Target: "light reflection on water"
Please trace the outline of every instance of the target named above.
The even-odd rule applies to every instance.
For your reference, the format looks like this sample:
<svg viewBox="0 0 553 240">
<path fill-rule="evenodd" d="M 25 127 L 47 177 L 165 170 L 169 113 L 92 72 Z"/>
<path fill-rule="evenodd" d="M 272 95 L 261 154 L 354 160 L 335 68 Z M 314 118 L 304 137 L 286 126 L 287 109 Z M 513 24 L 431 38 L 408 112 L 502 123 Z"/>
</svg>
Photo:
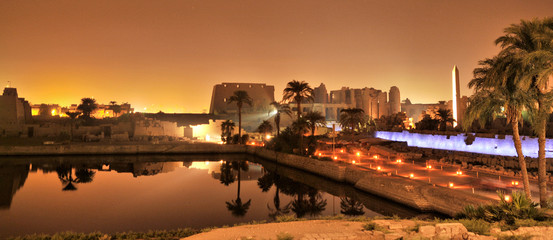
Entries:
<svg viewBox="0 0 553 240">
<path fill-rule="evenodd" d="M 415 211 L 355 190 L 351 187 L 336 183 L 307 173 L 266 162 L 243 155 L 199 156 L 126 156 L 19 158 L 3 159 L 0 166 L 0 237 L 33 233 L 50 233 L 62 231 L 88 232 L 95 231 L 110 232 L 133 231 L 146 231 L 152 229 L 172 229 L 188 227 L 200 228 L 212 226 L 232 225 L 236 223 L 274 219 L 278 215 L 288 214 L 304 217 L 340 214 L 375 216 L 379 215 L 422 216 Z"/>
</svg>

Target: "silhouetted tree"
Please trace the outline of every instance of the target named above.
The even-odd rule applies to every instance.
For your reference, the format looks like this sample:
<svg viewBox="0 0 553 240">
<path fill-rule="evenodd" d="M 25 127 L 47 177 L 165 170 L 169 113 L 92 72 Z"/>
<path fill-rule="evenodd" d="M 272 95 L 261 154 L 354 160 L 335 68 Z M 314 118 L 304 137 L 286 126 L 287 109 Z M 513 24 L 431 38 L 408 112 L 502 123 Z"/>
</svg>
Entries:
<svg viewBox="0 0 553 240">
<path fill-rule="evenodd" d="M 251 106 L 252 106 L 252 99 L 248 94 L 246 91 L 239 90 L 234 92 L 234 95 L 230 96 L 229 99 L 228 104 L 235 103 L 237 104 L 238 110 L 239 125 L 238 127 L 239 134 L 238 132 L 239 138 L 241 135 L 241 128 L 242 118 L 241 113 L 243 105 L 243 104 L 247 104 Z M 243 142 L 239 143 L 243 145 Z"/>
<path fill-rule="evenodd" d="M 282 104 L 278 102 L 272 102 L 271 104 L 275 109 L 276 113 L 274 119 L 275 125 L 277 132 L 277 138 L 279 137 L 280 133 L 280 126 L 281 114 L 286 114 L 289 116 L 291 116 L 291 112 L 290 107 L 286 104 Z"/>
<path fill-rule="evenodd" d="M 265 135 L 266 134 L 270 134 L 273 130 L 273 128 L 270 122 L 266 120 L 265 120 L 258 126 L 257 131 L 257 132 Z"/>
<path fill-rule="evenodd" d="M 309 85 L 309 84 L 303 81 L 291 80 L 293 81 L 288 82 L 287 87 L 283 91 L 283 101 L 295 101 L 297 105 L 297 121 L 300 121 L 302 111 L 301 104 L 304 100 L 308 102 L 313 100 L 313 89 Z M 304 154 L 303 147 L 303 134 L 299 134 L 300 138 L 299 144 L 300 154 Z"/>
<path fill-rule="evenodd" d="M 438 120 L 441 132 L 442 131 L 446 131 L 448 123 L 449 125 L 450 123 L 452 127 L 455 120 L 453 117 L 452 112 L 450 109 L 447 109 L 441 108 L 437 110 L 436 115 L 436 119 Z"/>
<path fill-rule="evenodd" d="M 230 120 L 225 120 L 221 125 L 221 132 L 222 130 L 221 136 L 221 140 L 227 144 L 230 144 L 232 139 L 232 132 L 234 131 L 235 123 Z"/>
<path fill-rule="evenodd" d="M 73 131 L 75 122 L 77 117 L 82 114 L 80 113 L 82 112 L 66 112 L 65 114 L 69 116 L 71 122 L 70 137 L 70 141 L 72 141 L 74 135 Z"/>
<path fill-rule="evenodd" d="M 326 118 L 319 112 L 315 111 L 311 111 L 307 113 L 304 118 L 305 118 L 308 124 L 308 126 L 311 130 L 311 136 L 315 136 L 315 131 L 317 126 L 324 126 L 325 122 L 326 124 Z"/>
<path fill-rule="evenodd" d="M 339 119 L 340 124 L 344 129 L 350 126 L 352 133 L 356 131 L 355 130 L 356 126 L 358 128 L 360 124 L 364 121 L 364 110 L 359 108 L 348 108 L 346 109 L 342 109 L 340 112 L 340 121 Z"/>
<path fill-rule="evenodd" d="M 98 104 L 97 104 L 95 99 L 89 98 L 82 98 L 81 100 L 81 104 L 78 105 L 77 109 L 81 111 L 85 119 L 90 119 L 91 117 L 92 112 L 94 112 L 97 108 L 98 110 Z"/>
</svg>

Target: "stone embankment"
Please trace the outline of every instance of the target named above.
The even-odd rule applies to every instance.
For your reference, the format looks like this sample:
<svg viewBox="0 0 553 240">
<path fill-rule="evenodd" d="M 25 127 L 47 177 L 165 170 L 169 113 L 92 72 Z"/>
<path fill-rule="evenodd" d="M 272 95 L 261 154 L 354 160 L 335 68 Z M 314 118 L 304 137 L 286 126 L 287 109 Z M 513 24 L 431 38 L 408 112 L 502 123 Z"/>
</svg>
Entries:
<svg viewBox="0 0 553 240">
<path fill-rule="evenodd" d="M 194 240 L 259 239 L 288 239 L 311 240 L 377 240 L 400 239 L 443 239 L 466 240 L 492 240 L 500 238 L 505 239 L 532 239 L 536 240 L 549 239 L 553 234 L 553 227 L 521 227 L 514 231 L 502 231 L 498 228 L 494 228 L 482 235 L 470 231 L 461 223 L 438 223 L 409 220 L 375 220 L 368 222 L 355 222 L 340 220 L 314 220 L 310 221 L 303 221 L 261 224 L 247 225 L 228 228 L 220 228 L 186 238 L 184 240 Z"/>
<path fill-rule="evenodd" d="M 276 163 L 292 167 L 334 180 L 338 182 L 348 183 L 360 190 L 403 204 L 422 211 L 434 211 L 452 216 L 463 209 L 468 204 L 478 205 L 492 203 L 491 199 L 464 191 L 460 191 L 398 176 L 373 170 L 361 168 L 355 165 L 326 161 L 290 154 L 280 153 L 263 148 L 237 145 L 225 145 L 201 143 L 196 144 L 172 143 L 165 144 L 108 145 L 86 144 L 38 146 L 0 146 L 0 155 L 81 155 L 104 154 L 199 154 L 208 153 L 212 154 L 241 153 L 248 153 Z"/>
</svg>

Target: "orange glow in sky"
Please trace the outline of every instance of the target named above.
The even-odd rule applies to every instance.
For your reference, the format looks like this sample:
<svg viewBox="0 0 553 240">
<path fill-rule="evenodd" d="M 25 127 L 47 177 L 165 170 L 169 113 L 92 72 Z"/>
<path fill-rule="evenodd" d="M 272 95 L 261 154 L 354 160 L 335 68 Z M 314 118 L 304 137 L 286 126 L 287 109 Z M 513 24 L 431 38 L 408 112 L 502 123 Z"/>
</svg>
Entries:
<svg viewBox="0 0 553 240">
<path fill-rule="evenodd" d="M 478 60 L 493 56 L 498 50 L 493 43 L 505 27 L 524 19 L 552 15 L 553 1 L 520 1 L 516 0 L 478 1 L 363 1 L 359 0 L 343 1 L 310 0 L 302 1 L 244 1 L 210 0 L 206 1 L 94 0 L 54 0 L 50 1 L 0 1 L 0 86 L 10 81 L 19 90 L 19 94 L 35 104 L 56 103 L 63 106 L 79 102 L 80 98 L 94 96 L 98 102 L 107 104 L 112 100 L 131 103 L 137 111 L 156 112 L 201 112 L 208 109 L 213 85 L 223 82 L 262 82 L 275 86 L 275 95 L 279 101 L 284 85 L 292 79 L 308 81 L 314 88 L 323 82 L 329 91 L 345 86 L 356 88 L 372 87 L 386 91 L 394 85 L 399 87 L 402 99 L 409 98 L 416 104 L 451 99 L 451 70 L 455 64 L 460 68 L 461 95 L 471 95 L 467 85 Z"/>
</svg>

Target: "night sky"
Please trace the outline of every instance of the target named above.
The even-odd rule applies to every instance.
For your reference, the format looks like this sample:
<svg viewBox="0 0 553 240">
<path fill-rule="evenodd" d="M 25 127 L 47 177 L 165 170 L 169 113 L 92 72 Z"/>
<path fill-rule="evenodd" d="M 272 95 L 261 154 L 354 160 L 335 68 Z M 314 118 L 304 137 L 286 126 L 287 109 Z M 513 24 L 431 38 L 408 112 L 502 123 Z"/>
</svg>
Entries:
<svg viewBox="0 0 553 240">
<path fill-rule="evenodd" d="M 79 102 L 82 97 L 95 97 L 99 103 L 108 103 L 112 100 L 132 103 L 137 111 L 198 112 L 208 111 L 213 85 L 223 82 L 249 82 L 275 85 L 275 95 L 280 101 L 282 90 L 288 81 L 294 79 L 308 81 L 313 88 L 324 82 L 330 91 L 345 86 L 356 88 L 372 87 L 386 91 L 394 85 L 399 87 L 402 99 L 408 98 L 417 104 L 451 99 L 451 71 L 454 64 L 459 66 L 463 96 L 472 93 L 466 86 L 478 61 L 497 53 L 498 49 L 493 42 L 507 26 L 520 20 L 553 15 L 553 1 L 452 1 L 448 0 L 362 1 L 258 1 L 203 0 L 199 1 L 107 0 L 28 1 L 2 0 L 0 4 L 0 84 L 5 86 L 9 80 L 13 87 L 17 87 L 20 95 L 33 103 L 56 103 L 63 106 Z"/>
</svg>

